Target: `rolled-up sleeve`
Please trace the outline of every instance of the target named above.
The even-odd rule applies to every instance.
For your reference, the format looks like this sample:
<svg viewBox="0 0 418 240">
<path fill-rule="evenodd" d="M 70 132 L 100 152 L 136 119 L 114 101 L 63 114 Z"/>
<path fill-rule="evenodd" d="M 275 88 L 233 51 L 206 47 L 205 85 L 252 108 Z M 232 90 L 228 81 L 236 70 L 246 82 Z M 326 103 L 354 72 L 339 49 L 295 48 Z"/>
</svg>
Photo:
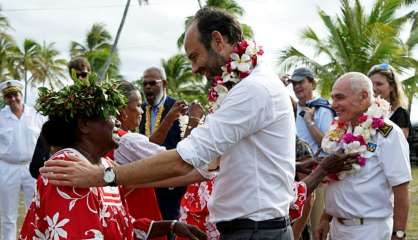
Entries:
<svg viewBox="0 0 418 240">
<path fill-rule="evenodd" d="M 183 160 L 188 163 L 199 169 L 207 168 L 209 163 L 225 153 L 241 140 L 254 133 L 268 124 L 269 114 L 272 114 L 272 106 L 268 91 L 262 86 L 247 81 L 240 84 L 233 88 L 225 99 L 220 108 L 206 118 L 204 125 L 193 130 L 189 136 L 177 145 L 177 151 Z"/>
</svg>

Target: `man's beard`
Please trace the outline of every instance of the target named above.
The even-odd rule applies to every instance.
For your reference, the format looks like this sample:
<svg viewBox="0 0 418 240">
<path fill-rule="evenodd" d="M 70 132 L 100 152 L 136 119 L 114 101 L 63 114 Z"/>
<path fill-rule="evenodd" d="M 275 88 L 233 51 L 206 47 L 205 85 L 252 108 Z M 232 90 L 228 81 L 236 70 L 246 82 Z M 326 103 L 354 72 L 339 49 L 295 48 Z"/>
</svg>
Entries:
<svg viewBox="0 0 418 240">
<path fill-rule="evenodd" d="M 152 104 L 152 106 L 155 106 L 159 104 L 163 98 L 165 94 L 164 93 L 164 88 L 162 84 L 161 84 L 159 93 L 156 95 L 154 100 Z"/>
<path fill-rule="evenodd" d="M 216 75 L 222 76 L 222 71 L 221 67 L 226 64 L 227 59 L 213 50 L 211 47 L 208 51 L 208 55 L 206 63 L 206 68 L 208 72 L 207 76 L 206 76 L 209 81 L 212 81 Z"/>
</svg>

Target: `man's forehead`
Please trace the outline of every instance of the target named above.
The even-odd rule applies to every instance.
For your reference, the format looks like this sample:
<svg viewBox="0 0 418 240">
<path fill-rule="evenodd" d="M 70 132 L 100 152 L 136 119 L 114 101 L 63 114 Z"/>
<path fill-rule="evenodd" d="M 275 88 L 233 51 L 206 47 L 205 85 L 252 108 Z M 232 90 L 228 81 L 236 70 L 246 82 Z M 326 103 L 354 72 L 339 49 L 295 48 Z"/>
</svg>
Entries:
<svg viewBox="0 0 418 240">
<path fill-rule="evenodd" d="M 150 70 L 146 70 L 144 73 L 144 78 L 159 78 L 157 79 L 161 78 L 161 75 L 159 71 L 155 69 L 148 69 Z"/>
<path fill-rule="evenodd" d="M 197 23 L 192 23 L 187 30 L 185 34 L 184 45 L 185 50 L 188 55 L 193 49 L 193 45 L 194 45 L 198 42 L 199 38 L 199 33 L 197 27 Z"/>
</svg>

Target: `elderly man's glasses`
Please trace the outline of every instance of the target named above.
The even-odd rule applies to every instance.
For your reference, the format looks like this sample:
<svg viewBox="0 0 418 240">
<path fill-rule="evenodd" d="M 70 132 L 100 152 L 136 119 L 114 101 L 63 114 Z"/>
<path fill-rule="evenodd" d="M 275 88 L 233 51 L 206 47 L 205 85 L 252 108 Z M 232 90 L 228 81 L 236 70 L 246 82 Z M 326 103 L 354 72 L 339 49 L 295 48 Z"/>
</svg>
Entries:
<svg viewBox="0 0 418 240">
<path fill-rule="evenodd" d="M 155 86 L 159 83 L 163 81 L 160 79 L 157 80 L 143 81 L 143 87 L 146 87 L 147 85 L 154 86 Z"/>
</svg>

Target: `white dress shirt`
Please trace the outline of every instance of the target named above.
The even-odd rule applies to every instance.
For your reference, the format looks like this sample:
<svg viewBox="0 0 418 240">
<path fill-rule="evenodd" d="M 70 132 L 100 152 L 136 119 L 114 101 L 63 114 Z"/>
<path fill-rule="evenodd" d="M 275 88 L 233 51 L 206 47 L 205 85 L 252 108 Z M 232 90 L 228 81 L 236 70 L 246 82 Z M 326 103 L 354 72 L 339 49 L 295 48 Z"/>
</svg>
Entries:
<svg viewBox="0 0 418 240">
<path fill-rule="evenodd" d="M 332 216 L 344 218 L 386 218 L 392 216 L 393 212 L 393 194 L 392 187 L 412 180 L 409 156 L 409 148 L 405 137 L 401 129 L 395 124 L 386 118 L 384 121 L 394 127 L 387 137 L 379 133 L 373 137 L 368 144 L 376 148 L 374 152 L 367 152 L 366 156 L 367 160 L 365 166 L 358 172 L 353 175 L 348 176 L 341 181 L 331 182 L 327 188 L 325 202 L 326 212 Z"/>
<path fill-rule="evenodd" d="M 206 118 L 204 125 L 193 130 L 190 136 L 179 143 L 177 147 L 177 151 L 184 161 L 199 169 L 206 168 L 209 163 L 221 156 L 220 165 L 220 170 L 217 176 L 211 198 L 208 204 L 211 222 L 226 221 L 241 218 L 247 218 L 258 221 L 271 219 L 288 215 L 289 206 L 294 197 L 293 184 L 295 173 L 295 124 L 290 97 L 283 84 L 270 68 L 259 64 L 249 76 L 245 78 L 229 91 L 220 108 Z"/>
<path fill-rule="evenodd" d="M 116 162 L 123 165 L 134 161 L 146 158 L 161 152 L 166 151 L 165 147 L 155 144 L 149 141 L 149 138 L 144 135 L 136 133 L 127 133 L 121 137 L 118 148 L 115 150 L 114 155 Z"/>
<path fill-rule="evenodd" d="M 46 118 L 35 111 L 35 109 L 26 105 L 24 107 L 24 111 L 20 119 L 12 112 L 9 106 L 4 107 L 0 112 L 0 161 L 3 161 L 14 164 L 22 164 L 29 163 L 32 158 L 37 139 L 40 133 L 42 126 L 46 119 Z"/>
</svg>

